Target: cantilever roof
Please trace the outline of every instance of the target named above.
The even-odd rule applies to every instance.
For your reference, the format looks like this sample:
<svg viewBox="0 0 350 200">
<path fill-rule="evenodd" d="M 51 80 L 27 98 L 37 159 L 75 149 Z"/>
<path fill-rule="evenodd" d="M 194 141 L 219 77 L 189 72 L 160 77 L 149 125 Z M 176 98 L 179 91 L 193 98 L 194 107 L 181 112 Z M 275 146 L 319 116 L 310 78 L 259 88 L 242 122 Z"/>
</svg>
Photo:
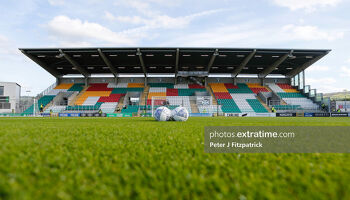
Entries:
<svg viewBox="0 0 350 200">
<path fill-rule="evenodd" d="M 264 77 L 269 74 L 278 74 L 288 76 L 292 76 L 304 70 L 330 52 L 328 49 L 265 49 L 243 48 L 162 48 L 151 47 L 153 48 L 138 48 L 36 48 L 20 49 L 23 53 L 54 76 L 59 77 L 70 74 L 81 74 L 88 77 L 92 74 L 108 74 L 112 73 L 116 76 L 119 74 L 161 74 L 174 73 L 177 75 L 184 75 L 193 73 L 205 75 L 212 74 L 231 74 L 236 77 L 239 74 L 256 74 L 260 77 Z"/>
</svg>

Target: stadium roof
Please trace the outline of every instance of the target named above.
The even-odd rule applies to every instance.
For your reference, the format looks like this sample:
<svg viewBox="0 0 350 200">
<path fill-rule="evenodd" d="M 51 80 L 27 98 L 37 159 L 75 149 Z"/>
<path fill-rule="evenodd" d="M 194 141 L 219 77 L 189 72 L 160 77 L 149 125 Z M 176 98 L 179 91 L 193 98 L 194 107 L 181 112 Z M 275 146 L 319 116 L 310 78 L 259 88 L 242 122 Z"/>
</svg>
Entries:
<svg viewBox="0 0 350 200">
<path fill-rule="evenodd" d="M 27 49 L 20 49 L 20 51 L 54 76 L 61 77 L 65 75 L 81 74 L 88 78 L 92 74 L 112 74 L 116 76 L 120 74 L 174 74 L 178 76 L 200 75 L 205 76 L 211 74 L 230 74 L 234 77 L 240 74 L 254 74 L 260 77 L 265 77 L 270 74 L 282 75 L 291 77 L 304 70 L 330 52 L 330 50 L 324 49 L 265 49 L 243 48 L 31 48 Z"/>
</svg>

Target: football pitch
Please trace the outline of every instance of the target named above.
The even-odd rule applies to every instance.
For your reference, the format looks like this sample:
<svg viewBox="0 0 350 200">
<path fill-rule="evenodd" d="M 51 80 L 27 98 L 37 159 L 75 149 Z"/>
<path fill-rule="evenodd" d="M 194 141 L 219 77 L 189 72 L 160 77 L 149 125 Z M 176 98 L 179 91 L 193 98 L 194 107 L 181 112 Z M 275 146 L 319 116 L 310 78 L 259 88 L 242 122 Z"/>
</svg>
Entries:
<svg viewBox="0 0 350 200">
<path fill-rule="evenodd" d="M 350 199 L 350 154 L 273 154 L 269 153 L 255 154 L 214 154 L 204 153 L 204 126 L 349 126 L 350 135 L 350 118 L 226 118 L 222 117 L 210 118 L 192 118 L 185 122 L 157 122 L 150 118 L 0 118 L 0 199 L 195 199 Z"/>
</svg>

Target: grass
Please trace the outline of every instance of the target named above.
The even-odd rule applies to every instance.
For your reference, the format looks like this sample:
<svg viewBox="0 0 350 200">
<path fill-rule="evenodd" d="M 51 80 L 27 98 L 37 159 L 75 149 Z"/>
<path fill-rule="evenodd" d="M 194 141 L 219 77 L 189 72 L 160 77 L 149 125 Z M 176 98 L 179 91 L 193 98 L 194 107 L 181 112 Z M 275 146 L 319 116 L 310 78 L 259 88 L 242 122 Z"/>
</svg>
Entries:
<svg viewBox="0 0 350 200">
<path fill-rule="evenodd" d="M 217 118 L 191 118 L 186 122 L 156 122 L 150 118 L 0 118 L 0 199 L 142 199 L 350 199 L 350 154 L 204 154 L 204 126 L 268 125 L 285 126 L 350 126 L 350 118 Z"/>
</svg>

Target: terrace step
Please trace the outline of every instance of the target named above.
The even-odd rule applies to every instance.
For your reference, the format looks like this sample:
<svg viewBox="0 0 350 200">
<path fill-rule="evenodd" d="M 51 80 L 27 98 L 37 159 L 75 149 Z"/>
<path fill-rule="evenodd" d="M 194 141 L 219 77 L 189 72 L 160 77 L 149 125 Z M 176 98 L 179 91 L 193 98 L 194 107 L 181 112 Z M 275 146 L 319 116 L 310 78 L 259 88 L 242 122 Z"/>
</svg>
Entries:
<svg viewBox="0 0 350 200">
<path fill-rule="evenodd" d="M 85 93 L 88 88 L 88 86 L 84 86 L 83 90 L 81 90 L 79 94 L 74 98 L 73 98 L 69 104 L 69 106 L 71 106 L 75 105 L 76 101 L 84 94 L 82 93 Z"/>
<path fill-rule="evenodd" d="M 268 112 L 272 112 L 270 108 L 263 102 L 259 96 L 256 96 L 256 98 L 265 108 Z"/>
<path fill-rule="evenodd" d="M 124 105 L 124 100 L 125 96 L 123 96 L 119 99 L 118 106 L 116 108 L 115 112 L 117 113 L 121 113 L 122 110 Z M 120 111 L 117 111 L 118 110 Z"/>
<path fill-rule="evenodd" d="M 190 100 L 191 112 L 194 113 L 199 113 L 199 110 L 197 104 L 196 106 L 196 101 L 194 100 Z"/>
<path fill-rule="evenodd" d="M 218 105 L 217 101 L 210 87 L 208 86 L 206 86 L 206 90 L 209 92 L 212 97 L 212 104 L 214 105 Z"/>
<path fill-rule="evenodd" d="M 146 103 L 146 99 L 147 99 L 150 87 L 149 86 L 145 86 L 144 89 L 143 94 L 142 92 L 141 98 L 140 105 L 146 105 L 147 101 Z"/>
</svg>

